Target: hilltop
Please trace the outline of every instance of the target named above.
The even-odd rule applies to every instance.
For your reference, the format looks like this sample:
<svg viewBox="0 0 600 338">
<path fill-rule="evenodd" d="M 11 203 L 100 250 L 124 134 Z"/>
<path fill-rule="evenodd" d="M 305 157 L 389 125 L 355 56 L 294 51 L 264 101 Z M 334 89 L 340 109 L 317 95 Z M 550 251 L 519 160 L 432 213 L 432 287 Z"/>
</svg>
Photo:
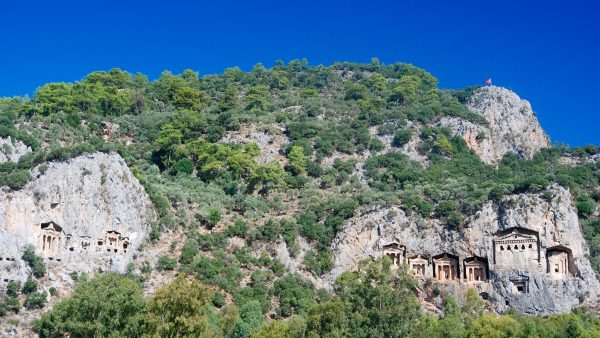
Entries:
<svg viewBox="0 0 600 338">
<path fill-rule="evenodd" d="M 201 283 L 211 297 L 209 310 L 223 317 L 229 313 L 240 338 L 258 330 L 263 320 L 300 321 L 316 334 L 325 335 L 310 322 L 323 317 L 326 307 L 345 306 L 335 312 L 348 313 L 346 321 L 361 312 L 351 278 L 400 278 L 393 286 L 416 319 L 425 313 L 448 317 L 450 306 L 471 306 L 474 301 L 491 313 L 565 314 L 576 308 L 594 308 L 598 303 L 600 263 L 600 164 L 597 147 L 573 148 L 551 144 L 530 104 L 506 88 L 491 86 L 452 90 L 440 89 L 434 75 L 408 64 L 381 65 L 375 59 L 371 64 L 337 63 L 330 66 L 309 66 L 306 60 L 278 63 L 270 70 L 258 64 L 249 73 L 233 67 L 222 74 L 201 76 L 189 69 L 178 75 L 165 72 L 156 81 L 117 69 L 92 73 L 76 83 L 50 83 L 39 88 L 33 97 L 0 98 L 0 230 L 2 245 L 2 286 L 6 291 L 35 279 L 36 292 L 4 295 L 4 321 L 20 317 L 25 327 L 50 308 L 99 271 L 115 271 L 138 283 L 148 298 L 182 281 L 175 278 L 178 272 Z M 60 317 L 60 307 L 45 317 L 45 326 Z M 380 269 L 376 277 L 360 273 Z M 365 328 L 374 324 L 363 317 Z M 365 268 L 364 260 L 376 262 Z M 469 330 L 469 319 L 461 318 Z"/>
</svg>

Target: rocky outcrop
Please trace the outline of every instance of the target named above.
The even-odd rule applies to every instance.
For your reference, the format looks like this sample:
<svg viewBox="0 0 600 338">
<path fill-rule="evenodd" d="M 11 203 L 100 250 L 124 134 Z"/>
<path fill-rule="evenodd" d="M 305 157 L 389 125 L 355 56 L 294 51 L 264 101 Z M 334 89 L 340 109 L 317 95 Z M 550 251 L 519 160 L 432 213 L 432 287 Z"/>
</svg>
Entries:
<svg viewBox="0 0 600 338">
<path fill-rule="evenodd" d="M 27 248 L 33 248 L 37 255 L 42 257 L 48 267 L 49 284 L 62 287 L 70 281 L 68 274 L 72 272 L 92 272 L 100 270 L 124 271 L 147 234 L 149 225 L 155 216 L 153 207 L 144 189 L 130 171 L 122 158 L 117 154 L 94 153 L 77 157 L 66 162 L 54 162 L 35 168 L 31 171 L 33 179 L 19 191 L 11 191 L 5 188 L 0 191 L 0 269 L 2 276 L 1 284 L 11 280 L 24 280 L 30 272 L 20 257 Z"/>
<path fill-rule="evenodd" d="M 0 163 L 9 161 L 14 162 L 18 162 L 19 158 L 23 155 L 32 151 L 31 148 L 19 140 L 12 139 L 11 137 L 5 138 L 0 138 Z"/>
<path fill-rule="evenodd" d="M 464 138 L 468 146 L 476 152 L 483 161 L 488 164 L 496 164 L 506 153 L 513 152 L 524 158 L 531 158 L 537 151 L 550 145 L 549 139 L 540 125 L 535 114 L 532 110 L 529 102 L 520 98 L 513 92 L 505 88 L 489 86 L 476 90 L 467 104 L 469 110 L 484 117 L 489 124 L 485 126 L 454 117 L 443 117 L 438 122 L 438 126 L 447 127 Z"/>
<path fill-rule="evenodd" d="M 283 146 L 289 142 L 288 138 L 284 135 L 284 126 L 277 124 L 273 124 L 261 129 L 258 125 L 249 125 L 239 130 L 226 133 L 220 142 L 230 144 L 244 144 L 255 143 L 258 147 L 261 153 L 254 159 L 259 163 L 266 163 L 276 161 L 282 164 L 288 163 L 286 159 L 279 151 Z"/>
<path fill-rule="evenodd" d="M 474 287 L 488 300 L 495 311 L 500 312 L 513 308 L 526 313 L 564 313 L 583 303 L 593 304 L 599 300 L 600 285 L 587 258 L 588 250 L 581 233 L 576 211 L 569 191 L 557 185 L 547 188 L 546 194 L 523 194 L 507 196 L 498 204 L 487 202 L 477 214 L 467 220 L 462 231 L 450 231 L 436 219 L 424 219 L 415 215 L 406 215 L 400 208 L 394 207 L 371 210 L 350 220 L 336 238 L 333 245 L 334 268 L 325 279 L 329 285 L 344 271 L 355 268 L 358 260 L 369 257 L 380 257 L 386 252 L 398 256 L 397 264 L 407 263 L 412 272 L 419 276 L 423 291 L 426 284 L 436 283 L 443 290 L 450 290 L 459 296 L 469 288 Z M 443 260 L 450 261 L 449 265 L 456 273 L 442 276 L 445 272 L 441 269 Z M 485 271 L 475 270 L 475 275 L 469 270 L 470 264 Z M 411 262 L 423 264 L 424 272 L 418 271 L 422 266 L 411 266 Z"/>
</svg>

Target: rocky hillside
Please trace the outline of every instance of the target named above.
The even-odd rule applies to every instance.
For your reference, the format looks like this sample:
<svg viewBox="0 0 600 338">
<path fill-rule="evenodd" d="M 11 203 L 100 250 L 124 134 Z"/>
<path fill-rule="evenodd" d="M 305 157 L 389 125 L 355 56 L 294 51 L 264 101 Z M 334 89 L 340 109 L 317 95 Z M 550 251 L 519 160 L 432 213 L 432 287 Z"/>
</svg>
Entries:
<svg viewBox="0 0 600 338">
<path fill-rule="evenodd" d="M 114 271 L 125 272 L 142 242 L 147 240 L 149 225 L 155 218 L 153 207 L 143 188 L 118 154 L 96 153 L 77 157 L 63 163 L 52 162 L 35 167 L 32 171 L 32 180 L 18 191 L 0 190 L 0 242 L 1 272 L 3 278 L 0 282 L 5 288 L 9 281 L 25 282 L 32 270 L 21 258 L 29 247 L 42 258 L 48 270 L 47 276 L 40 280 L 40 289 L 47 290 L 52 287 L 67 292 L 75 282 L 70 274 L 92 274 L 97 271 Z"/>
<path fill-rule="evenodd" d="M 470 287 L 475 287 L 491 301 L 495 311 L 502 312 L 512 308 L 527 313 L 563 313 L 584 302 L 590 305 L 598 304 L 600 285 L 588 260 L 589 251 L 581 233 L 576 210 L 572 205 L 572 197 L 568 190 L 557 186 L 551 186 L 542 194 L 523 194 L 506 196 L 497 204 L 490 201 L 477 213 L 465 221 L 464 230 L 457 232 L 449 231 L 437 220 L 414 215 L 408 216 L 398 207 L 375 208 L 353 217 L 336 238 L 333 245 L 334 267 L 326 278 L 331 282 L 346 270 L 356 268 L 358 260 L 364 257 L 379 257 L 394 250 L 386 249 L 392 245 L 401 255 L 400 262 L 409 263 L 418 256 L 431 260 L 426 263 L 426 269 L 434 270 L 435 257 L 446 253 L 456 258 L 457 275 L 451 281 L 435 282 L 438 288 L 449 287 L 460 294 Z M 509 232 L 517 234 L 534 234 L 532 248 L 521 249 L 521 242 L 515 257 L 512 253 L 504 262 L 500 257 L 505 253 L 494 246 Z M 482 262 L 482 266 L 485 271 L 480 282 L 467 277 L 468 261 L 474 258 Z M 566 271 L 555 272 L 552 259 L 553 252 L 565 252 L 569 266 Z M 428 270 L 424 275 L 421 287 L 427 299 L 435 301 L 435 295 L 429 294 L 434 288 L 426 279 L 437 279 Z M 523 282 L 527 285 L 527 290 L 517 290 L 516 284 Z M 519 256 L 528 254 L 532 251 L 532 258 L 524 262 Z"/>
<path fill-rule="evenodd" d="M 248 73 L 234 67 L 219 75 L 200 76 L 189 69 L 177 76 L 165 71 L 156 82 L 118 70 L 96 72 L 75 83 L 55 83 L 42 86 L 32 98 L 0 98 L 0 257 L 4 298 L 0 298 L 2 321 L 21 319 L 28 328 L 39 314 L 55 306 L 41 326 L 57 327 L 52 319 L 69 311 L 59 306 L 76 284 L 89 286 L 82 274 L 97 275 L 98 271 L 121 271 L 151 299 L 180 273 L 208 288 L 215 317 L 258 311 L 252 319 L 308 321 L 307 313 L 344 302 L 345 314 L 356 306 L 340 288 L 362 273 L 363 260 L 391 263 L 391 276 L 403 281 L 403 297 L 415 297 L 415 307 L 401 311 L 447 316 L 450 303 L 467 310 L 474 302 L 494 313 L 561 314 L 580 307 L 593 309 L 599 300 L 600 246 L 600 165 L 597 147 L 573 148 L 552 146 L 529 103 L 507 89 L 493 86 L 448 90 L 438 88 L 435 76 L 405 63 L 392 65 L 343 63 L 313 67 L 303 60 L 267 69 L 258 64 Z M 259 328 L 239 315 L 233 322 L 246 338 Z"/>
</svg>

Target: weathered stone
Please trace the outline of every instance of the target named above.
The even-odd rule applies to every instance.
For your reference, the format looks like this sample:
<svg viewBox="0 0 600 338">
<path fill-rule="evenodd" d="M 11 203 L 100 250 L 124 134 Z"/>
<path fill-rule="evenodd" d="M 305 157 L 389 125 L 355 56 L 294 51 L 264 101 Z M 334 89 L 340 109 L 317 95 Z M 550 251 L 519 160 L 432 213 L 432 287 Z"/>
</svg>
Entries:
<svg viewBox="0 0 600 338">
<path fill-rule="evenodd" d="M 520 98 L 513 92 L 505 88 L 493 86 L 489 86 L 478 89 L 467 104 L 467 108 L 474 113 L 483 116 L 488 122 L 487 126 L 474 123 L 456 117 L 445 117 L 440 119 L 436 125 L 449 128 L 455 133 L 464 138 L 469 148 L 473 149 L 486 164 L 496 164 L 506 153 L 513 152 L 524 158 L 531 158 L 538 150 L 550 146 L 549 138 L 541 127 L 535 114 L 532 110 L 529 102 Z"/>
<path fill-rule="evenodd" d="M 51 162 L 43 173 L 38 167 L 32 170 L 33 179 L 18 191 L 0 190 L 0 254 L 3 259 L 0 264 L 3 280 L 24 280 L 29 273 L 21 257 L 28 246 L 34 248 L 36 254 L 42 257 L 48 267 L 50 282 L 58 283 L 53 276 L 65 275 L 71 272 L 93 272 L 99 270 L 113 270 L 123 272 L 147 234 L 149 222 L 155 217 L 152 205 L 142 186 L 132 174 L 119 154 L 94 153 L 77 157 L 66 162 Z M 7 262 L 6 258 L 15 260 Z"/>
<path fill-rule="evenodd" d="M 18 162 L 19 158 L 25 154 L 31 152 L 31 148 L 19 140 L 12 139 L 11 137 L 5 138 L 0 138 L 0 163 L 9 161 L 14 162 Z"/>
<path fill-rule="evenodd" d="M 565 313 L 581 303 L 592 304 L 599 301 L 600 285 L 587 258 L 588 250 L 580 230 L 577 214 L 569 190 L 554 184 L 546 190 L 553 197 L 547 201 L 548 194 L 522 194 L 507 196 L 497 205 L 488 201 L 477 214 L 467 219 L 464 229 L 460 231 L 450 231 L 436 219 L 424 219 L 414 214 L 408 216 L 398 207 L 378 208 L 366 212 L 351 219 L 335 239 L 333 245 L 334 267 L 330 274 L 325 276 L 326 286 L 330 286 L 337 276 L 346 270 L 355 268 L 360 259 L 370 257 L 381 257 L 384 253 L 384 247 L 393 243 L 406 247 L 406 258 L 420 255 L 431 258 L 427 269 L 435 269 L 436 258 L 446 253 L 450 258 L 457 255 L 460 281 L 439 281 L 441 288 L 458 293 L 459 300 L 468 288 L 475 287 L 490 301 L 497 313 L 513 308 L 526 313 Z M 488 270 L 485 280 L 469 282 L 467 263 L 479 259 Z M 500 245 L 506 250 L 505 243 L 511 243 L 511 249 L 519 252 L 501 259 Z M 445 279 L 432 271 L 427 273 L 420 281 Z M 556 271 L 556 256 L 564 265 L 566 272 Z M 561 259 L 568 258 L 568 263 Z"/>
</svg>

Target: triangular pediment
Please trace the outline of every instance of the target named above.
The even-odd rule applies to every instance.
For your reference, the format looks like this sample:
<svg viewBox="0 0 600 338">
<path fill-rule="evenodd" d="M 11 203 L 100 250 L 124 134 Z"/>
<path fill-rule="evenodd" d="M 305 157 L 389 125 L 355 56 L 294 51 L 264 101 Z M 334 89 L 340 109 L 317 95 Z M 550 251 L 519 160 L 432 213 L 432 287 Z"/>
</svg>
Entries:
<svg viewBox="0 0 600 338">
<path fill-rule="evenodd" d="M 45 231 L 49 231 L 62 232 L 62 227 L 61 227 L 52 221 L 49 222 L 41 224 L 41 229 Z"/>
<path fill-rule="evenodd" d="M 510 240 L 537 240 L 537 232 L 529 229 L 519 227 L 515 227 L 509 229 L 497 232 L 495 236 L 497 241 Z"/>
<path fill-rule="evenodd" d="M 383 246 L 383 250 L 388 251 L 393 251 L 397 250 L 399 251 L 403 251 L 405 250 L 405 246 L 402 245 L 397 243 L 391 243 Z"/>
</svg>

